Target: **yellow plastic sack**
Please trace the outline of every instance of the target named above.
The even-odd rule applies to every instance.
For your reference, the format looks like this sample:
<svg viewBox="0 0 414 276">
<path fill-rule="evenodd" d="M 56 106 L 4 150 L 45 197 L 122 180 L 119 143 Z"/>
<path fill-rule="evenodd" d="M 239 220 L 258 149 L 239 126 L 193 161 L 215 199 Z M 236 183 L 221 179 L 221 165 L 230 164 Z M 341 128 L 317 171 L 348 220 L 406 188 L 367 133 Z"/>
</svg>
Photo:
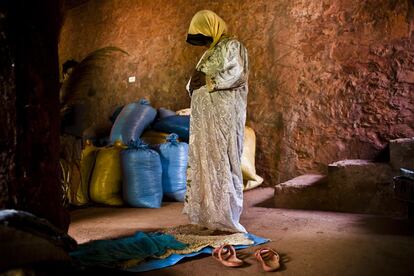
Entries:
<svg viewBox="0 0 414 276">
<path fill-rule="evenodd" d="M 81 180 L 80 185 L 74 193 L 71 203 L 75 205 L 83 205 L 89 203 L 89 198 L 88 194 L 89 190 L 89 185 L 95 162 L 96 158 L 96 154 L 99 148 L 94 147 L 91 142 L 87 139 L 85 147 L 81 152 L 80 171 Z"/>
<path fill-rule="evenodd" d="M 98 151 L 90 183 L 89 192 L 91 199 L 95 202 L 109 205 L 118 206 L 123 204 L 121 192 L 122 186 L 122 177 L 120 157 L 120 151 L 124 148 L 118 141 L 114 146 L 103 148 Z"/>
<path fill-rule="evenodd" d="M 161 144 L 166 142 L 166 138 L 169 134 L 168 133 L 152 131 L 151 130 L 149 131 L 145 131 L 141 138 L 142 141 L 147 144 L 154 145 Z M 179 139 L 178 141 L 180 141 Z"/>
<path fill-rule="evenodd" d="M 263 180 L 261 177 L 256 174 L 255 161 L 256 137 L 253 129 L 247 126 L 246 125 L 244 135 L 244 144 L 242 158 L 242 169 L 243 177 L 245 184 L 245 190 L 254 188 L 262 184 Z"/>
</svg>

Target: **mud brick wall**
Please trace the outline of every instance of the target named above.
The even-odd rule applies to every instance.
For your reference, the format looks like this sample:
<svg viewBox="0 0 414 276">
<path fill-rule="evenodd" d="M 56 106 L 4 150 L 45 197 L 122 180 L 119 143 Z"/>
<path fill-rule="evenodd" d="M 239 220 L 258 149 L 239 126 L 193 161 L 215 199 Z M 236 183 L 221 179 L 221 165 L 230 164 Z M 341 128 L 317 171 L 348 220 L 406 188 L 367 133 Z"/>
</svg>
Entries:
<svg viewBox="0 0 414 276">
<path fill-rule="evenodd" d="M 257 165 L 259 173 L 269 186 L 306 172 L 325 172 L 328 163 L 347 158 L 375 158 L 386 145 L 389 139 L 414 136 L 414 8 L 411 0 L 363 0 L 359 1 L 339 0 L 280 0 L 276 1 L 258 0 L 251 1 L 233 0 L 212 1 L 182 0 L 137 1 L 91 0 L 68 11 L 60 40 L 60 63 L 72 58 L 80 60 L 93 50 L 110 45 L 118 46 L 129 52 L 129 56 L 115 55 L 106 65 L 96 70 L 96 76 L 87 92 L 93 96 L 93 103 L 90 107 L 90 125 L 109 124 L 107 119 L 115 106 L 147 96 L 156 107 L 176 109 L 188 107 L 190 102 L 184 88 L 189 75 L 203 50 L 185 44 L 186 30 L 193 14 L 200 9 L 211 9 L 223 17 L 231 30 L 248 48 L 250 60 L 250 88 L 247 124 L 253 127 L 257 134 Z M 128 84 L 127 76 L 136 76 L 136 82 Z"/>
</svg>

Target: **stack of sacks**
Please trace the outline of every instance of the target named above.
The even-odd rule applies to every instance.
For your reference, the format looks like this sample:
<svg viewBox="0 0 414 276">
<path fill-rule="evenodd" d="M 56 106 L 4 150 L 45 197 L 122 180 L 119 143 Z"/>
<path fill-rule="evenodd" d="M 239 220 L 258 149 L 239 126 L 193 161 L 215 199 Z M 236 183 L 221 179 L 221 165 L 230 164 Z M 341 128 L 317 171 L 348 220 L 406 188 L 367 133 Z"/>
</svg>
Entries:
<svg viewBox="0 0 414 276">
<path fill-rule="evenodd" d="M 131 141 L 128 145 L 128 149 L 124 150 L 121 155 L 123 178 L 123 199 L 130 205 L 135 207 L 156 208 L 160 208 L 163 194 L 162 189 L 162 167 L 159 154 L 155 150 L 150 149 L 148 145 L 141 142 L 141 140 Z"/>
<path fill-rule="evenodd" d="M 142 134 L 145 129 L 153 122 L 156 117 L 157 113 L 156 109 L 154 109 L 146 99 L 142 99 L 136 103 L 131 103 L 125 106 L 117 117 L 111 131 L 110 138 L 110 142 L 113 143 L 119 141 L 126 144 L 132 140 L 137 140 Z"/>
<path fill-rule="evenodd" d="M 168 136 L 164 144 L 160 145 L 159 149 L 159 153 L 161 158 L 162 168 L 162 182 L 163 192 L 164 196 L 170 199 L 183 202 L 185 197 L 186 191 L 186 185 L 187 183 L 186 178 L 187 174 L 188 152 L 188 144 L 184 143 L 178 141 L 178 135 L 173 133 Z"/>
<path fill-rule="evenodd" d="M 165 189 L 165 196 L 178 201 L 184 201 L 186 186 L 186 174 L 188 150 L 188 145 L 180 140 L 176 134 L 168 135 L 175 131 L 179 132 L 183 138 L 188 140 L 189 133 L 189 116 L 179 116 L 173 111 L 161 107 L 157 112 L 146 99 L 141 100 L 118 108 L 112 117 L 114 121 L 110 135 L 110 141 L 112 145 L 102 148 L 96 148 L 88 140 L 82 154 L 81 165 L 82 183 L 74 194 L 76 205 L 86 204 L 90 199 L 95 202 L 115 206 L 123 205 L 123 199 L 130 205 L 137 207 L 160 208 L 163 196 L 163 185 Z M 144 131 L 157 117 L 158 121 L 154 125 L 158 131 L 150 130 Z M 159 153 L 149 148 L 145 143 L 159 145 Z M 140 135 L 144 143 L 139 139 Z M 123 145 L 128 144 L 128 148 Z"/>
<path fill-rule="evenodd" d="M 97 154 L 94 169 L 91 178 L 89 189 L 90 198 L 95 202 L 115 206 L 123 205 L 121 194 L 122 184 L 120 153 L 125 147 L 118 141 L 112 146 L 110 146 L 100 149 Z"/>
<path fill-rule="evenodd" d="M 242 158 L 242 169 L 244 184 L 244 190 L 249 190 L 255 188 L 263 183 L 263 178 L 262 178 L 256 174 L 255 161 L 256 137 L 253 129 L 246 126 L 244 134 L 244 144 Z"/>
<path fill-rule="evenodd" d="M 115 145 L 99 149 L 88 143 L 82 153 L 81 167 L 83 184 L 75 194 L 77 202 L 81 205 L 88 202 L 88 183 L 90 199 L 96 202 L 111 205 L 122 205 L 124 201 L 133 207 L 160 208 L 163 196 L 178 201 L 184 201 L 186 189 L 186 174 L 188 158 L 188 144 L 180 141 L 188 141 L 189 131 L 189 115 L 176 115 L 173 111 L 163 108 L 158 109 L 158 121 L 154 123 L 154 129 L 143 132 L 154 120 L 157 112 L 145 99 L 139 102 L 126 105 L 119 114 L 111 131 L 111 139 Z M 263 183 L 263 179 L 256 174 L 255 159 L 256 138 L 253 129 L 246 126 L 242 159 L 242 170 L 245 190 L 253 189 Z M 191 109 L 180 110 L 178 114 L 189 114 Z M 149 148 L 148 144 L 159 145 L 156 151 Z M 122 145 L 129 141 L 128 148 Z M 180 140 L 175 131 L 181 133 Z M 136 137 L 141 134 L 142 140 Z"/>
</svg>

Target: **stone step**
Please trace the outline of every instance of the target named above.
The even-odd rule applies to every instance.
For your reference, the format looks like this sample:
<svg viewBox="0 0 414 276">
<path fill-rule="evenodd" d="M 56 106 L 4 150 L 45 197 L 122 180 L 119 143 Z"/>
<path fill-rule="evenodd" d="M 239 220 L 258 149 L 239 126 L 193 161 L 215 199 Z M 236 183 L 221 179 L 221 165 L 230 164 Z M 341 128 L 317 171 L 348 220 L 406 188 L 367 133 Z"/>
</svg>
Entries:
<svg viewBox="0 0 414 276">
<path fill-rule="evenodd" d="M 390 163 L 394 169 L 398 169 L 403 168 L 410 169 L 414 170 L 414 137 L 410 138 L 396 139 L 390 141 Z"/>
<path fill-rule="evenodd" d="M 326 206 L 327 187 L 327 178 L 325 175 L 313 174 L 308 174 L 299 176 L 288 181 L 275 185 L 274 196 L 275 207 L 279 208 L 313 210 L 325 210 Z"/>
<path fill-rule="evenodd" d="M 399 216 L 406 214 L 406 205 L 395 198 L 392 181 L 396 173 L 390 164 L 384 163 L 376 163 L 369 160 L 344 160 L 333 163 L 328 166 L 329 209 L 333 211 L 376 214 Z"/>
<path fill-rule="evenodd" d="M 328 176 L 313 174 L 303 175 L 277 185 L 275 187 L 274 197 L 275 207 L 280 208 L 330 211 L 343 212 L 376 214 L 396 216 L 403 216 L 407 214 L 407 205 L 395 198 L 392 181 L 397 172 L 387 163 L 376 163 L 369 160 L 361 160 L 344 160 L 333 163 L 328 166 Z"/>
</svg>

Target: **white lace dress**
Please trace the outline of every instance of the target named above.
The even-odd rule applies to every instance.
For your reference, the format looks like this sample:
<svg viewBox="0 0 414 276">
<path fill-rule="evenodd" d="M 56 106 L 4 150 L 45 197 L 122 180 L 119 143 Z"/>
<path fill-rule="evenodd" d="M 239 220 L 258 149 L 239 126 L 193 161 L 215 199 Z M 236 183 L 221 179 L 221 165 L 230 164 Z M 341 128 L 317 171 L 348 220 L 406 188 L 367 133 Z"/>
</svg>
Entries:
<svg viewBox="0 0 414 276">
<path fill-rule="evenodd" d="M 203 226 L 212 229 L 235 232 L 246 232 L 245 228 L 239 223 L 243 205 L 243 183 L 241 169 L 241 160 L 243 145 L 243 138 L 246 115 L 246 107 L 248 88 L 247 82 L 248 78 L 248 63 L 247 52 L 243 45 L 235 39 L 229 38 L 222 38 L 216 46 L 205 53 L 195 69 L 206 73 L 207 85 L 193 92 L 191 103 L 191 118 L 189 148 L 189 161 L 187 189 L 184 211 L 188 216 L 191 223 Z"/>
</svg>

